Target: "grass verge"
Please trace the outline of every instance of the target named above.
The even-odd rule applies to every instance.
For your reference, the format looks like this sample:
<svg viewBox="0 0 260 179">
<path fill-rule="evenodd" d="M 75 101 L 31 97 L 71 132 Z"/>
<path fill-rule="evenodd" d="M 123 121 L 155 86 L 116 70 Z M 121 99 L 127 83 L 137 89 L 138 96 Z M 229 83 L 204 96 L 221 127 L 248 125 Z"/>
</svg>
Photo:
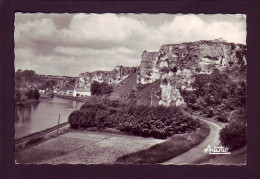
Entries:
<svg viewBox="0 0 260 179">
<path fill-rule="evenodd" d="M 117 159 L 117 163 L 128 164 L 150 164 L 161 163 L 169 160 L 189 150 L 202 142 L 208 136 L 210 132 L 210 128 L 209 127 L 206 123 L 201 121 L 201 126 L 197 131 L 190 133 L 181 134 L 175 135 L 170 138 L 166 141 L 162 143 L 153 146 L 146 150 L 138 151 L 138 152 L 125 155 Z"/>
<path fill-rule="evenodd" d="M 69 128 L 62 128 L 64 129 L 59 129 L 59 133 L 57 134 L 55 130 L 53 131 L 48 132 L 50 133 L 45 133 L 41 134 L 44 131 L 37 132 L 35 137 L 34 138 L 33 134 L 24 137 L 25 140 L 20 142 L 21 143 L 15 144 L 15 153 L 18 152 L 25 150 L 39 144 L 51 139 L 52 139 L 56 137 L 71 131 L 73 129 Z M 38 136 L 36 135 L 40 134 L 42 135 Z M 26 138 L 29 138 L 27 141 Z"/>
</svg>

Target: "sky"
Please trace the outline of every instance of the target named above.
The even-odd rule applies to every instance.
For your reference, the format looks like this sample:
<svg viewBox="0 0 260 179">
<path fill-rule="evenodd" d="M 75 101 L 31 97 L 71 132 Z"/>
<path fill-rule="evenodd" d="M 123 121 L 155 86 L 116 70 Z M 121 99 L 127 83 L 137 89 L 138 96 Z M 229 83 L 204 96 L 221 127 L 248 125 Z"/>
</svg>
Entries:
<svg viewBox="0 0 260 179">
<path fill-rule="evenodd" d="M 21 69 L 23 70 L 27 69 L 36 71 L 39 74 L 56 75 L 77 76 L 81 73 L 100 70 L 109 71 L 114 69 L 116 65 L 131 66 L 139 66 L 141 61 L 141 55 L 144 50 L 151 51 L 158 51 L 163 44 L 173 44 L 203 40 L 212 40 L 222 38 L 227 41 L 237 43 L 246 44 L 246 16 L 241 14 L 226 15 L 218 14 L 213 15 L 197 14 L 115 14 L 110 13 L 102 14 L 90 14 L 78 13 L 72 14 L 64 13 L 60 14 L 28 13 L 15 13 L 15 30 L 14 34 L 15 46 L 15 70 Z"/>
</svg>

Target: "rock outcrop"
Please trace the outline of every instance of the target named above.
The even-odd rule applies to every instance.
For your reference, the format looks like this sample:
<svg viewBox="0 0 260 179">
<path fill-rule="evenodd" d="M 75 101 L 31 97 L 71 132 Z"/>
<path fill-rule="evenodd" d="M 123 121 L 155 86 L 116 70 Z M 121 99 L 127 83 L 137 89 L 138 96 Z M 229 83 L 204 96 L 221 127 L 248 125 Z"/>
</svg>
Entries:
<svg viewBox="0 0 260 179">
<path fill-rule="evenodd" d="M 220 40 L 215 40 L 213 41 L 202 41 L 178 44 L 169 44 L 161 46 L 159 52 L 148 52 L 144 51 L 142 55 L 142 61 L 140 67 L 140 72 L 137 78 L 137 84 L 149 84 L 159 79 L 161 80 L 160 89 L 161 87 L 161 97 L 159 104 L 168 106 L 171 105 L 179 105 L 185 103 L 180 93 L 180 89 L 189 90 L 193 90 L 191 84 L 195 79 L 197 74 L 210 74 L 216 69 L 222 72 L 230 71 L 234 69 L 241 68 L 246 65 L 246 47 L 245 45 L 230 43 Z"/>
<path fill-rule="evenodd" d="M 181 90 L 193 90 L 191 84 L 195 81 L 197 74 L 211 74 L 214 70 L 218 70 L 223 73 L 246 68 L 246 46 L 241 44 L 228 43 L 218 38 L 217 40 L 209 41 L 204 40 L 200 41 L 177 44 L 170 44 L 162 45 L 158 52 L 150 52 L 144 51 L 142 54 L 142 59 L 139 67 L 129 67 L 117 66 L 113 71 L 98 71 L 90 73 L 88 72 L 80 74 L 76 81 L 75 88 L 81 88 L 90 89 L 91 84 L 93 81 L 104 82 L 110 84 L 117 84 L 117 88 L 126 83 L 130 83 L 129 80 L 135 80 L 132 94 L 131 95 L 141 99 L 140 95 L 142 94 L 141 90 L 147 87 L 150 91 L 147 98 L 154 104 L 153 99 L 158 99 L 158 104 L 167 106 L 184 104 L 184 100 L 181 94 Z M 132 73 L 137 73 L 136 77 L 129 77 Z M 147 86 L 152 85 L 151 89 Z M 123 95 L 118 93 L 119 97 Z M 116 91 L 120 91 L 118 88 Z"/>
<path fill-rule="evenodd" d="M 104 82 L 108 84 L 117 84 L 119 83 L 128 77 L 131 73 L 136 71 L 137 69 L 136 67 L 132 67 L 116 66 L 114 70 L 110 71 L 100 71 L 81 73 L 79 76 L 76 81 L 75 88 L 79 88 L 90 89 L 91 85 L 92 82 L 95 81 L 100 82 Z"/>
</svg>

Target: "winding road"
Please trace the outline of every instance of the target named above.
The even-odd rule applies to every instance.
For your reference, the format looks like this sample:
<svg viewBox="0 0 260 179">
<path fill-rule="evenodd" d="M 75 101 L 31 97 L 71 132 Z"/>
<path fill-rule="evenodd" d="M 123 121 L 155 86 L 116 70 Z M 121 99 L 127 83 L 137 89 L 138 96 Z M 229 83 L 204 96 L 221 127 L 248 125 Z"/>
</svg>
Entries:
<svg viewBox="0 0 260 179">
<path fill-rule="evenodd" d="M 205 150 L 208 146 L 209 144 L 211 147 L 218 146 L 220 143 L 219 136 L 219 132 L 225 124 L 212 122 L 205 118 L 197 116 L 196 117 L 192 116 L 193 118 L 197 118 L 205 122 L 209 125 L 210 129 L 210 132 L 206 139 L 200 144 L 186 152 L 174 158 L 163 163 L 161 163 L 166 165 L 169 164 L 181 165 L 188 164 L 193 164 L 197 161 L 203 159 L 203 158 L 208 156 L 209 154 L 204 152 L 204 148 Z"/>
</svg>

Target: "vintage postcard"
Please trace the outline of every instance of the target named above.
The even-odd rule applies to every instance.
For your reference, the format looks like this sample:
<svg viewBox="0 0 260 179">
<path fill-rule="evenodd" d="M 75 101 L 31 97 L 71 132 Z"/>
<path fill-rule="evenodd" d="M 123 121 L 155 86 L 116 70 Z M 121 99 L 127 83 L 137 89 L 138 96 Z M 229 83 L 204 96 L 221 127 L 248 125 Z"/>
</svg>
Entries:
<svg viewBox="0 0 260 179">
<path fill-rule="evenodd" d="M 159 14 L 109 13 L 100 14 L 90 13 L 25 13 L 16 12 L 14 25 L 15 61 L 15 94 L 14 98 L 15 104 L 15 158 L 16 164 L 122 164 L 201 165 L 246 165 L 247 153 L 247 120 L 246 115 L 247 103 L 247 73 L 246 14 Z"/>
</svg>

